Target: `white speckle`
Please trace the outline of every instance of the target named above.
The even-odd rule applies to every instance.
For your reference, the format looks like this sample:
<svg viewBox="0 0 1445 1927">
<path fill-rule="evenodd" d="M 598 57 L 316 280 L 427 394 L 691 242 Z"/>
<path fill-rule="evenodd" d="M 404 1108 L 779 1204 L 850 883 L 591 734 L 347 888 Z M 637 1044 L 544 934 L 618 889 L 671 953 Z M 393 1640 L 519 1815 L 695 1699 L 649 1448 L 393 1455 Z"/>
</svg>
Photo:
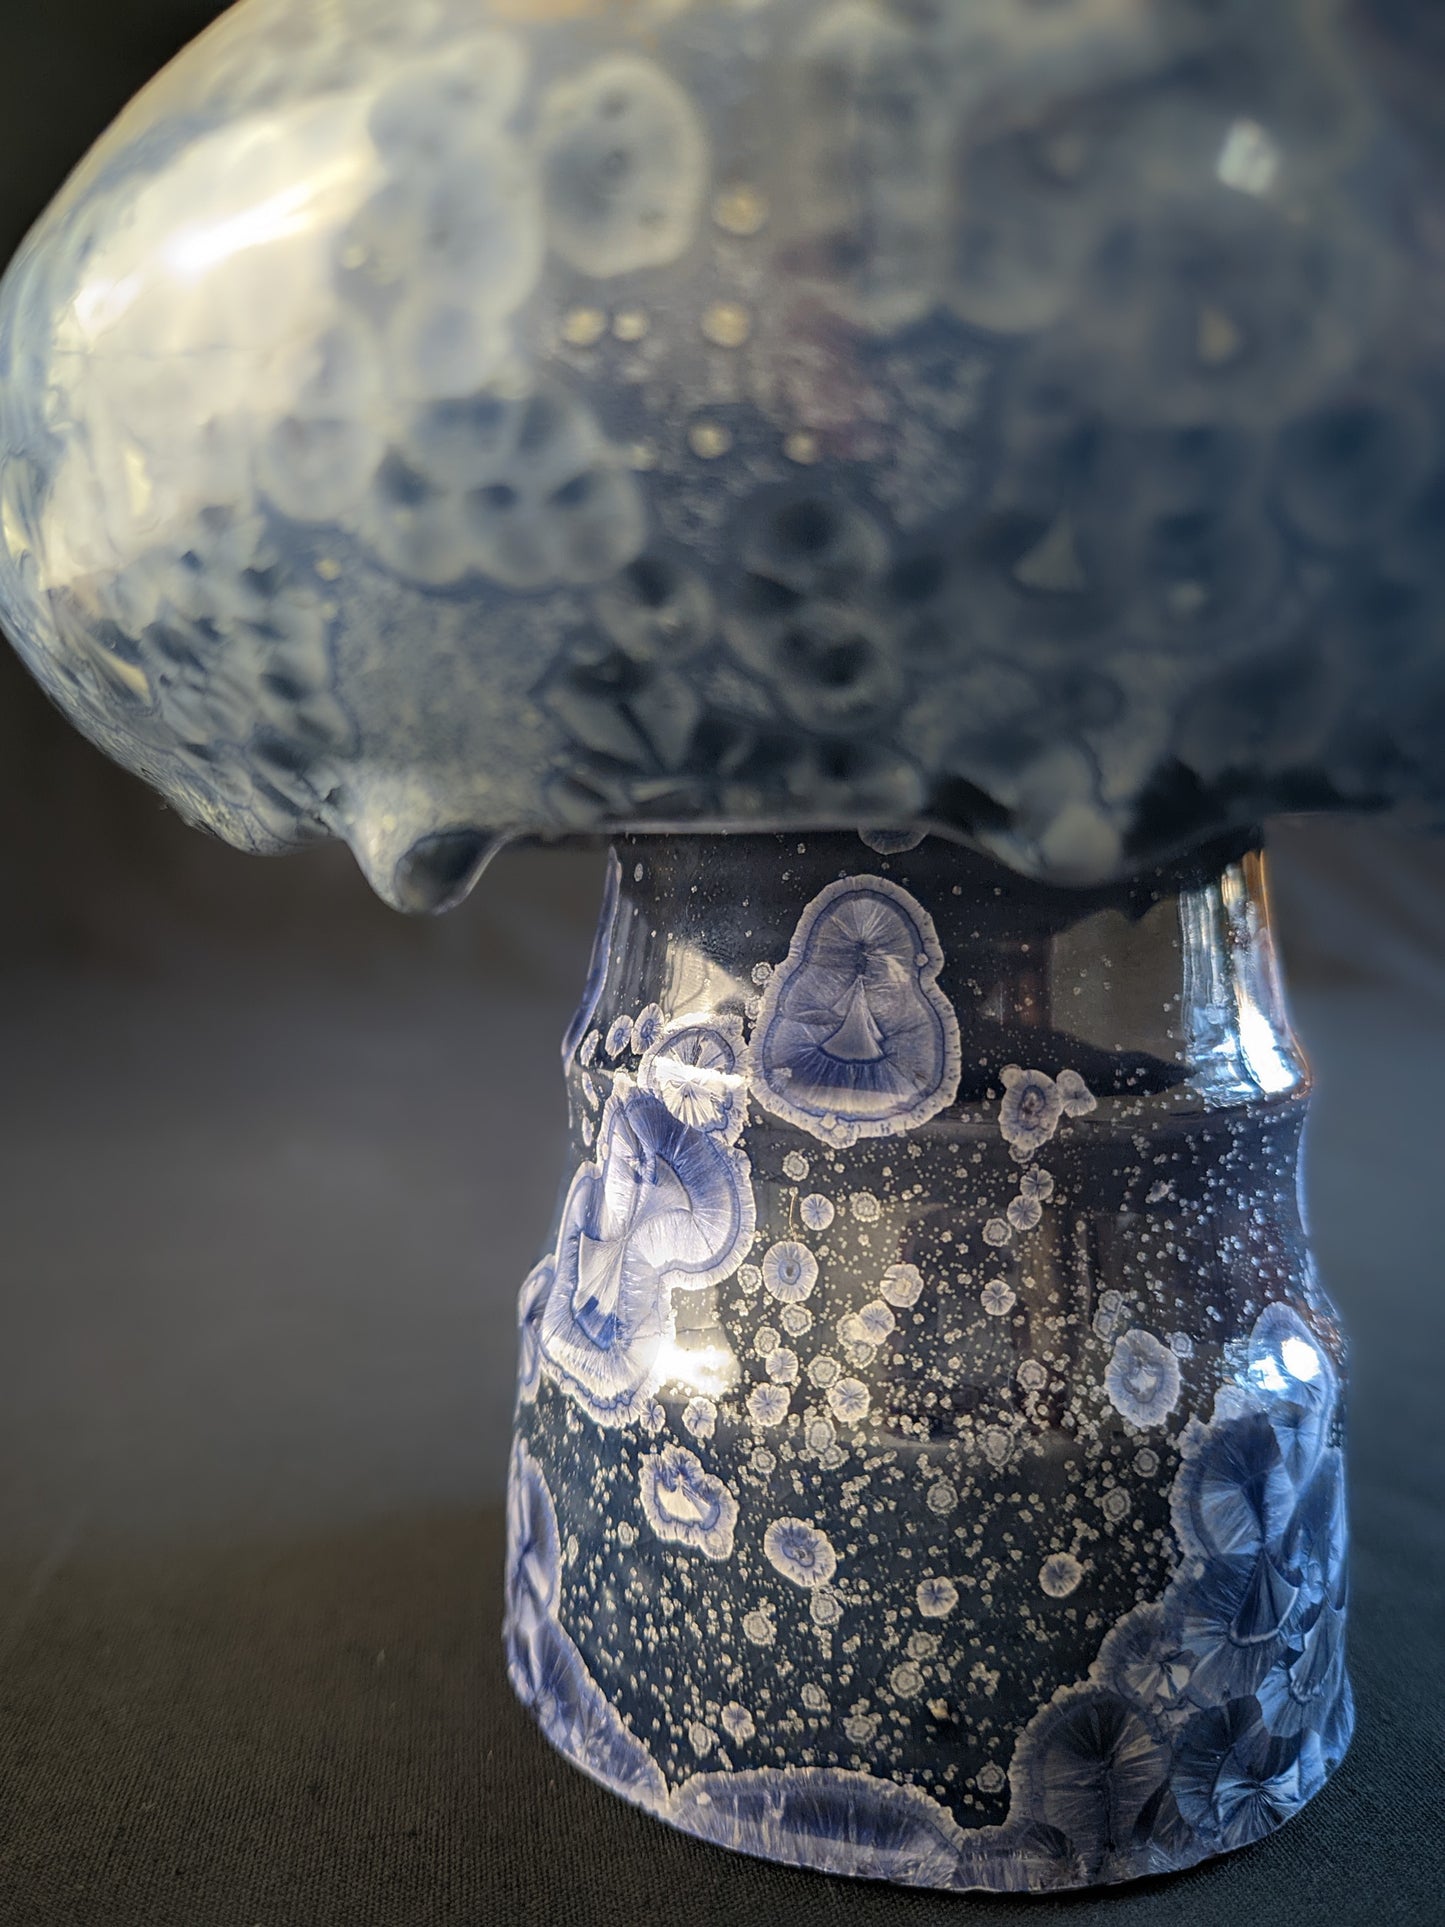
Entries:
<svg viewBox="0 0 1445 1927">
<path fill-rule="evenodd" d="M 753 236 L 761 230 L 768 218 L 768 204 L 761 193 L 750 185 L 738 183 L 724 188 L 716 195 L 712 210 L 714 221 L 727 233 L 744 238 Z"/>
<path fill-rule="evenodd" d="M 720 1720 L 723 1730 L 734 1743 L 741 1744 L 752 1738 L 756 1730 L 754 1719 L 748 1709 L 734 1700 L 723 1707 Z"/>
<path fill-rule="evenodd" d="M 1071 1118 L 1079 1118 L 1097 1110 L 1097 1101 L 1078 1072 L 1067 1069 L 1059 1073 L 1056 1083 L 1063 1111 Z"/>
<path fill-rule="evenodd" d="M 904 1662 L 893 1669 L 890 1675 L 890 1686 L 894 1694 L 905 1699 L 916 1697 L 921 1692 L 923 1685 L 923 1676 L 919 1668 L 910 1662 Z"/>
<path fill-rule="evenodd" d="M 607 330 L 607 317 L 603 310 L 593 307 L 579 307 L 570 311 L 564 316 L 560 330 L 562 339 L 570 346 L 585 348 L 595 346 Z"/>
<path fill-rule="evenodd" d="M 682 1414 L 682 1424 L 689 1433 L 700 1439 L 708 1439 L 714 1435 L 716 1425 L 717 1409 L 713 1401 L 704 1397 L 698 1397 L 689 1401 Z"/>
<path fill-rule="evenodd" d="M 855 1377 L 840 1378 L 828 1388 L 827 1396 L 829 1406 L 835 1417 L 846 1423 L 855 1424 L 865 1419 L 870 1409 L 871 1397 L 866 1385 Z"/>
<path fill-rule="evenodd" d="M 715 346 L 730 349 L 741 347 L 746 343 L 752 328 L 752 318 L 746 307 L 739 302 L 723 300 L 711 304 L 702 317 L 701 329 L 704 337 Z"/>
<path fill-rule="evenodd" d="M 747 1400 L 747 1408 L 752 1422 L 759 1427 L 770 1427 L 781 1423 L 787 1416 L 790 1406 L 790 1393 L 782 1386 L 775 1383 L 756 1386 Z"/>
<path fill-rule="evenodd" d="M 825 1196 L 815 1193 L 802 1198 L 799 1208 L 804 1224 L 810 1229 L 817 1231 L 826 1230 L 834 1221 L 835 1209 L 831 1201 Z"/>
<path fill-rule="evenodd" d="M 880 1283 L 880 1293 L 883 1299 L 897 1308 L 906 1309 L 915 1305 L 923 1290 L 923 1278 L 917 1266 L 910 1264 L 894 1264 L 886 1270 Z"/>
<path fill-rule="evenodd" d="M 814 1289 L 818 1275 L 818 1263 L 812 1252 L 802 1243 L 792 1240 L 782 1240 L 772 1245 L 764 1257 L 762 1265 L 763 1282 L 771 1296 L 783 1303 L 798 1303 L 806 1299 Z"/>
<path fill-rule="evenodd" d="M 1280 151 L 1264 127 L 1254 120 L 1242 117 L 1230 125 L 1215 166 L 1216 177 L 1225 187 L 1254 196 L 1268 195 L 1280 170 Z"/>
<path fill-rule="evenodd" d="M 1042 1218 L 1042 1206 L 1036 1198 L 1020 1195 L 1009 1202 L 1006 1214 L 1010 1225 L 1018 1232 L 1025 1233 L 1036 1228 Z"/>
<path fill-rule="evenodd" d="M 1176 1407 L 1181 1389 L 1179 1363 L 1173 1352 L 1150 1332 L 1135 1327 L 1116 1339 L 1105 1375 L 1105 1389 L 1114 1408 L 1129 1422 L 1142 1429 L 1162 1423 Z"/>
<path fill-rule="evenodd" d="M 1044 1561 L 1039 1573 L 1039 1583 L 1044 1593 L 1051 1598 L 1062 1599 L 1073 1593 L 1082 1579 L 1083 1569 L 1080 1563 L 1073 1555 L 1061 1552 L 1052 1555 Z"/>
<path fill-rule="evenodd" d="M 893 1311 L 881 1299 L 868 1302 L 856 1314 L 858 1323 L 868 1343 L 879 1345 L 895 1331 L 897 1322 Z"/>
<path fill-rule="evenodd" d="M 709 419 L 694 423 L 688 430 L 687 440 L 692 452 L 703 460 L 716 460 L 729 452 L 733 445 L 733 433 L 722 423 Z"/>
<path fill-rule="evenodd" d="M 764 1608 L 758 1608 L 745 1615 L 742 1624 L 743 1633 L 750 1643 L 760 1647 L 770 1647 L 775 1641 L 775 1627 L 769 1612 Z"/>
<path fill-rule="evenodd" d="M 663 1014 L 657 1003 L 650 1003 L 633 1020 L 631 1041 L 633 1050 L 640 1055 L 645 1052 L 657 1042 L 663 1027 Z"/>
<path fill-rule="evenodd" d="M 790 1385 L 796 1382 L 799 1370 L 799 1362 L 796 1352 L 787 1347 L 778 1347 L 765 1359 L 765 1368 L 771 1381 L 780 1385 Z"/>
<path fill-rule="evenodd" d="M 1003 1068 L 1000 1076 L 1005 1091 L 1000 1105 L 999 1128 L 1004 1138 L 1015 1150 L 1031 1154 L 1053 1137 L 1065 1107 L 1059 1084 L 1046 1073 L 1011 1064 Z"/>
<path fill-rule="evenodd" d="M 937 1619 L 948 1616 L 956 1607 L 959 1595 L 957 1587 L 952 1580 L 945 1577 L 935 1577 L 920 1581 L 915 1592 L 919 1611 L 924 1617 Z"/>
<path fill-rule="evenodd" d="M 826 1585 L 836 1572 L 837 1556 L 826 1534 L 806 1521 L 793 1517 L 784 1517 L 773 1522 L 764 1534 L 764 1552 L 775 1569 L 792 1583 L 806 1590 Z"/>
<path fill-rule="evenodd" d="M 813 1591 L 809 1604 L 810 1615 L 815 1625 L 825 1629 L 836 1625 L 842 1618 L 843 1603 L 837 1592 L 826 1586 Z"/>
</svg>

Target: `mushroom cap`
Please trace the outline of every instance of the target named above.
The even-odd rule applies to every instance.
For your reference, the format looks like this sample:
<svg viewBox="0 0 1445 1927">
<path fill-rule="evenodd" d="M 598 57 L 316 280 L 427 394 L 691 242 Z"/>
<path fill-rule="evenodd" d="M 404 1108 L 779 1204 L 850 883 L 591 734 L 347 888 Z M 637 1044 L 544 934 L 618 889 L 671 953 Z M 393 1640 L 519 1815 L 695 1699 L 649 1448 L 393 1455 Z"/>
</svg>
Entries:
<svg viewBox="0 0 1445 1927">
<path fill-rule="evenodd" d="M 86 158 L 20 251 L 0 291 L 0 617 L 31 668 L 78 726 L 200 824 L 257 852 L 340 835 L 387 900 L 413 910 L 455 902 L 500 839 L 628 828 L 928 827 L 966 837 L 1028 873 L 1073 884 L 1111 876 L 1277 810 L 1393 807 L 1433 818 L 1445 797 L 1445 160 L 1418 108 L 1429 37 L 1400 57 L 1410 6 L 1294 0 L 244 0 L 155 79 Z"/>
</svg>

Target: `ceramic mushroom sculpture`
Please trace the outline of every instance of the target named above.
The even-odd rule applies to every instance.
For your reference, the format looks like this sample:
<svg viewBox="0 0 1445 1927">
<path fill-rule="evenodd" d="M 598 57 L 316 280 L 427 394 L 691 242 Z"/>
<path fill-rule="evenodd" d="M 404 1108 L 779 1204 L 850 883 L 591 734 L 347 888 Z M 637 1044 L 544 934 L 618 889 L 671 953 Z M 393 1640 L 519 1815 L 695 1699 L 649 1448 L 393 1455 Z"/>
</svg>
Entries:
<svg viewBox="0 0 1445 1927">
<path fill-rule="evenodd" d="M 1441 379 L 1445 161 L 1425 76 L 1445 74 L 1423 0 L 245 0 L 154 81 L 81 165 L 13 263 L 0 298 L 0 615 L 28 665 L 77 725 L 201 826 L 255 852 L 342 836 L 383 898 L 407 911 L 446 908 L 507 837 L 612 839 L 607 897 L 587 993 L 563 1050 L 572 1101 L 571 1179 L 545 1255 L 524 1285 L 506 1625 L 512 1680 L 556 1747 L 627 1800 L 720 1844 L 811 1867 L 945 1888 L 1059 1889 L 1175 1869 L 1269 1833 L 1320 1789 L 1348 1745 L 1339 1328 L 1311 1268 L 1295 1182 L 1307 1083 L 1273 965 L 1256 824 L 1278 810 L 1388 807 L 1431 818 L 1445 794 L 1445 391 Z"/>
</svg>

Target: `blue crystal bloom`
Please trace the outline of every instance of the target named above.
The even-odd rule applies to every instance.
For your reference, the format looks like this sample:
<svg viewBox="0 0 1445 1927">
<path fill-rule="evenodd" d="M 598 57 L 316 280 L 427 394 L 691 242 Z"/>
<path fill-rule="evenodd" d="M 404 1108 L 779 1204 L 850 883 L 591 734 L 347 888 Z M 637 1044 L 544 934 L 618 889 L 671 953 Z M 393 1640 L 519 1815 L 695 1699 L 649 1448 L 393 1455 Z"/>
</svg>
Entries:
<svg viewBox="0 0 1445 1927">
<path fill-rule="evenodd" d="M 1251 1844 L 1292 1816 L 1317 1788 L 1323 1776 L 1298 1740 L 1273 1737 L 1263 1724 L 1255 1700 L 1243 1696 L 1223 1707 L 1198 1713 L 1185 1731 L 1176 1756 L 1171 1784 L 1181 1814 L 1205 1840 L 1224 1850 Z"/>
<path fill-rule="evenodd" d="M 665 1803 L 667 1790 L 662 1774 L 599 1690 L 574 1642 L 560 1624 L 557 1612 L 561 1570 L 560 1538 L 555 1507 L 539 1465 L 520 1441 L 514 1450 L 509 1477 L 505 1639 L 509 1673 L 518 1696 L 532 1708 L 547 1737 L 586 1771 L 637 1803 L 656 1808 Z"/>
<path fill-rule="evenodd" d="M 1297 1494 L 1282 1458 L 1268 1410 L 1249 1411 L 1217 1427 L 1185 1462 L 1175 1496 L 1176 1524 L 1185 1543 L 1210 1559 L 1247 1559 L 1278 1540 L 1293 1510 Z"/>
<path fill-rule="evenodd" d="M 673 1326 L 668 1295 L 657 1270 L 632 1248 L 625 1229 L 608 1224 L 602 1178 L 597 1166 L 583 1166 L 575 1177 L 563 1210 L 553 1285 L 542 1316 L 541 1342 L 544 1365 L 597 1423 L 607 1426 L 629 1425 L 640 1415 L 656 1382 L 659 1353 Z"/>
<path fill-rule="evenodd" d="M 903 1884 L 946 1886 L 954 1884 L 963 1834 L 944 1809 L 922 1792 L 861 1772 L 832 1768 L 792 1768 L 697 1774 L 675 1792 L 669 1817 L 674 1824 L 713 1842 L 759 1856 L 839 1874 L 885 1879 Z"/>
<path fill-rule="evenodd" d="M 722 1480 L 708 1474 L 695 1454 L 676 1444 L 644 1458 L 640 1470 L 640 1496 L 646 1520 L 659 1538 L 689 1547 L 716 1561 L 730 1557 L 739 1510 L 737 1501 Z"/>
<path fill-rule="evenodd" d="M 1297 1603 L 1298 1591 L 1266 1551 L 1251 1559 L 1222 1559 L 1210 1564 L 1196 1580 L 1182 1587 L 1170 1617 L 1182 1647 L 1193 1656 L 1189 1695 L 1199 1703 L 1215 1704 L 1256 1692 L 1281 1651 L 1281 1639 Z"/>
<path fill-rule="evenodd" d="M 541 1319 L 541 1351 L 547 1366 L 596 1422 L 605 1426 L 629 1425 L 639 1417 L 658 1381 L 664 1345 L 672 1330 L 671 1289 L 713 1284 L 737 1265 L 754 1232 L 755 1212 L 747 1158 L 717 1135 L 694 1129 L 672 1115 L 660 1099 L 619 1073 L 602 1119 L 595 1163 L 579 1167 L 564 1206 L 554 1262 L 554 1278 Z"/>
<path fill-rule="evenodd" d="M 1060 1832 L 1095 1879 L 1103 1872 L 1110 1854 L 1130 1839 L 1141 1815 L 1167 1776 L 1170 1751 L 1153 1724 L 1124 1698 L 1102 1687 L 1089 1686 L 1065 1692 L 1033 1721 L 1017 1752 L 1011 1773 L 1019 1812 Z"/>
<path fill-rule="evenodd" d="M 653 1092 L 680 1123 L 736 1141 L 747 1123 L 747 1085 L 740 1019 L 723 1015 L 707 1022 L 685 1019 L 663 1027 L 645 1046 L 638 1074 L 642 1085 Z"/>
<path fill-rule="evenodd" d="M 753 1094 L 765 1108 L 825 1141 L 845 1148 L 862 1138 L 892 1136 L 914 1129 L 954 1102 L 961 1068 L 957 1014 L 937 985 L 944 958 L 930 916 L 905 889 L 881 877 L 859 876 L 832 883 L 806 905 L 784 961 L 770 978 L 761 1004 L 752 1049 Z"/>
<path fill-rule="evenodd" d="M 1106 1374 L 1106 1387 L 1112 1404 L 1127 1421 L 1142 1429 L 1159 1425 L 1173 1411 L 1180 1394 L 1180 1369 L 1173 1352 L 1151 1333 L 1135 1327 L 1116 1340 Z"/>
</svg>

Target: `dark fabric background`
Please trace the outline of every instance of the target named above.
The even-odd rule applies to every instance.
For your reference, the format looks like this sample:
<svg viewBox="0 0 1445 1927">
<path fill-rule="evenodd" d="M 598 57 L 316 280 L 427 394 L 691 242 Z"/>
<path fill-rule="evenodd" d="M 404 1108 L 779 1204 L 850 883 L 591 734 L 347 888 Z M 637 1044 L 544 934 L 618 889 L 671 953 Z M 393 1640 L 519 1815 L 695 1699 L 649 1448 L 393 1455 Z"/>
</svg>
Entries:
<svg viewBox="0 0 1445 1927">
<path fill-rule="evenodd" d="M 563 1104 L 555 1048 L 583 971 L 600 871 L 595 852 L 509 853 L 462 912 L 437 924 L 407 924 L 371 902 L 343 851 L 265 864 L 206 843 L 73 736 L 0 651 L 0 1927 L 765 1927 L 794 1918 L 843 1927 L 997 1918 L 1174 1924 L 1445 1923 L 1445 1477 L 1440 1443 L 1445 1320 L 1439 1201 L 1445 1137 L 1445 858 L 1438 847 L 1365 827 L 1319 824 L 1280 835 L 1276 879 L 1299 1024 L 1319 1073 L 1310 1180 L 1320 1260 L 1353 1331 L 1354 1660 L 1361 1734 L 1337 1781 L 1291 1828 L 1257 1849 L 1168 1883 L 1075 1902 L 955 1902 L 783 1872 L 697 1846 L 630 1812 L 553 1758 L 509 1698 L 499 1660 L 500 1495 L 511 1397 L 513 1291 L 541 1244 L 559 1176 Z M 124 97 L 214 10 L 201 0 L 0 0 L 0 256 Z"/>
</svg>

